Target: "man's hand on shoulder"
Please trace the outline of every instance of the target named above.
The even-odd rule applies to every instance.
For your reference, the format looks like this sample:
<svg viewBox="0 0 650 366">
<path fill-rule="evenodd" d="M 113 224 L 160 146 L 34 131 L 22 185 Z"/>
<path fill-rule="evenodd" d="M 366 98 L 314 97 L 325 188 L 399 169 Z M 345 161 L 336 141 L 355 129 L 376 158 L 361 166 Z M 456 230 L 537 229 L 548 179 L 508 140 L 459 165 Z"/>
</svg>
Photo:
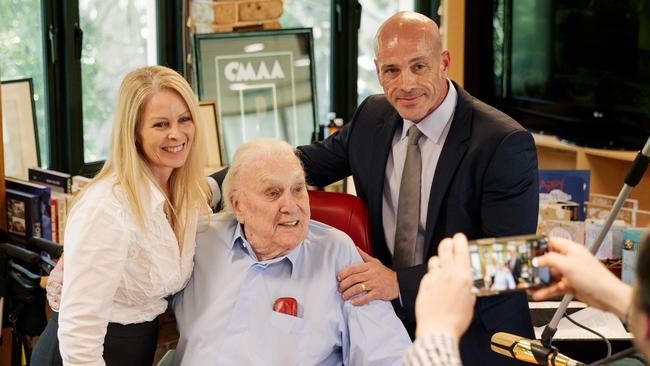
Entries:
<svg viewBox="0 0 650 366">
<path fill-rule="evenodd" d="M 344 300 L 351 300 L 352 305 L 363 305 L 373 300 L 393 300 L 399 296 L 399 285 L 397 279 L 397 273 L 383 265 L 380 261 L 357 248 L 358 251 L 364 261 L 363 263 L 353 264 L 343 269 L 337 276 L 339 283 L 339 291 Z M 359 294 L 362 296 L 354 297 Z"/>
</svg>

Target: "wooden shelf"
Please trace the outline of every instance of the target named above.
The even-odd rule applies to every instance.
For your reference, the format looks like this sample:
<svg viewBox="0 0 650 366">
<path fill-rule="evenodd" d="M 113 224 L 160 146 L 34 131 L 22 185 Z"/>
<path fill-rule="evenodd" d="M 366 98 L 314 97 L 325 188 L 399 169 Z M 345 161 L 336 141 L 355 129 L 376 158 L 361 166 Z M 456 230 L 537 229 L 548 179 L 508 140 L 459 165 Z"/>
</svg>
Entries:
<svg viewBox="0 0 650 366">
<path fill-rule="evenodd" d="M 534 134 L 538 155 L 539 169 L 583 169 L 590 170 L 590 193 L 596 193 L 617 196 L 624 185 L 624 179 L 632 162 L 637 155 L 637 151 L 621 151 L 587 148 L 580 147 L 562 142 L 553 136 Z M 647 171 L 639 184 L 632 190 L 630 198 L 639 200 L 639 209 L 650 213 L 650 171 Z M 650 223 L 650 214 L 644 214 L 640 212 L 637 216 L 637 227 L 647 227 Z"/>
<path fill-rule="evenodd" d="M 533 134 L 534 139 L 537 146 L 538 147 L 552 148 L 565 151 L 577 151 L 581 148 L 574 145 L 568 144 L 561 142 L 558 138 L 554 136 L 537 134 Z"/>
</svg>

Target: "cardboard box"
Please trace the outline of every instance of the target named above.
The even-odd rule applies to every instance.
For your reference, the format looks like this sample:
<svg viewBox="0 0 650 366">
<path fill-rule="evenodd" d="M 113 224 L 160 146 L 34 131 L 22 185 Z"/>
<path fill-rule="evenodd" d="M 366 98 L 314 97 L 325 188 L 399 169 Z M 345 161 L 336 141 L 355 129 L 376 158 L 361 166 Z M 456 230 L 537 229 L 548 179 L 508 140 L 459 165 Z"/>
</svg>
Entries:
<svg viewBox="0 0 650 366">
<path fill-rule="evenodd" d="M 190 11 L 193 22 L 198 24 L 219 26 L 228 25 L 235 26 L 239 23 L 267 21 L 279 19 L 283 12 L 283 4 L 282 0 L 240 0 L 216 1 L 206 1 L 196 0 L 191 2 L 191 7 Z"/>
<path fill-rule="evenodd" d="M 574 202 L 556 202 L 554 203 L 540 203 L 539 214 L 540 212 L 540 221 L 553 220 L 573 221 L 577 221 L 579 216 L 579 205 Z"/>
<path fill-rule="evenodd" d="M 256 21 L 273 19 L 277 19 L 283 14 L 283 4 L 282 0 L 254 0 L 252 1 L 240 1 L 239 6 L 239 17 L 238 21 Z"/>
<path fill-rule="evenodd" d="M 543 234 L 552 237 L 559 237 L 571 240 L 577 243 L 584 245 L 585 243 L 585 221 L 574 221 L 552 220 L 546 220 L 541 223 L 538 234 Z"/>
<path fill-rule="evenodd" d="M 609 215 L 612 208 L 611 206 L 607 206 L 596 203 L 588 202 L 587 205 L 587 218 L 594 219 L 598 219 L 605 220 Z M 637 209 L 631 209 L 626 207 L 622 207 L 618 213 L 616 218 L 625 221 L 629 226 L 634 227 L 636 226 L 637 218 Z"/>
</svg>

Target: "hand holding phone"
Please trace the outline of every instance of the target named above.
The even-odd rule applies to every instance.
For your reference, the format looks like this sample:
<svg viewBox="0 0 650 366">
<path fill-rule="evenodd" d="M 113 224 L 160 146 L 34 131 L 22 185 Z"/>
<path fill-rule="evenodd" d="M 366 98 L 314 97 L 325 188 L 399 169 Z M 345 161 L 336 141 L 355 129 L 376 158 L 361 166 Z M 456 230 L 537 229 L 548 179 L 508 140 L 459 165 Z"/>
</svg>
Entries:
<svg viewBox="0 0 650 366">
<path fill-rule="evenodd" d="M 534 300 L 543 300 L 550 297 L 570 293 L 580 300 L 591 306 L 614 313 L 622 319 L 629 308 L 632 297 L 632 291 L 631 287 L 622 282 L 593 255 L 584 245 L 578 244 L 562 238 L 550 238 L 549 243 L 550 253 L 544 257 L 538 258 L 537 263 L 542 266 L 546 266 L 553 271 L 554 283 L 546 288 L 532 289 L 529 293 Z"/>
<path fill-rule="evenodd" d="M 467 239 L 463 234 L 459 233 L 452 238 L 446 238 L 439 244 L 437 256 L 431 257 L 428 263 L 428 272 L 421 281 L 415 307 L 417 322 L 416 337 L 421 337 L 433 331 L 448 334 L 458 341 L 470 324 L 476 298 L 471 292 L 472 282 L 469 259 Z"/>
<path fill-rule="evenodd" d="M 495 238 L 488 238 L 469 241 L 470 262 L 472 267 L 473 287 L 473 292 L 480 296 L 496 295 L 501 293 L 542 287 L 550 285 L 550 270 L 545 267 L 534 267 L 531 260 L 548 252 L 548 241 L 546 236 L 526 235 Z"/>
</svg>

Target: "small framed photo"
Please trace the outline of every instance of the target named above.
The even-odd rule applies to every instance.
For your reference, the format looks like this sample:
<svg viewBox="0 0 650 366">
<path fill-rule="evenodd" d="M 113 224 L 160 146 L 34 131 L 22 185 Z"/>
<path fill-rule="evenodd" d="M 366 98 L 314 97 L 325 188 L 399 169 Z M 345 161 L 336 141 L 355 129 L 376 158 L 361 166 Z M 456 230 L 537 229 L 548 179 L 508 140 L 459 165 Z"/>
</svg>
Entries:
<svg viewBox="0 0 650 366">
<path fill-rule="evenodd" d="M 37 129 L 33 96 L 32 78 L 1 82 L 2 108 L 2 118 L 4 158 L 5 175 L 23 179 L 28 179 L 28 168 L 40 166 L 40 159 L 38 142 L 36 134 Z"/>
<path fill-rule="evenodd" d="M 194 35 L 193 43 L 196 77 L 194 78 L 199 99 L 211 99 L 216 100 L 224 164 L 229 164 L 238 146 L 252 139 L 263 137 L 277 138 L 286 141 L 295 146 L 309 143 L 317 126 L 316 111 L 315 69 L 313 59 L 313 38 L 310 28 L 301 28 L 252 32 L 201 34 Z"/>
<path fill-rule="evenodd" d="M 199 102 L 199 109 L 201 128 L 205 137 L 206 145 L 206 150 L 204 154 L 206 157 L 206 168 L 210 168 L 210 169 L 223 167 L 224 163 L 222 153 L 218 119 L 217 118 L 217 109 L 215 100 L 204 100 Z"/>
</svg>

